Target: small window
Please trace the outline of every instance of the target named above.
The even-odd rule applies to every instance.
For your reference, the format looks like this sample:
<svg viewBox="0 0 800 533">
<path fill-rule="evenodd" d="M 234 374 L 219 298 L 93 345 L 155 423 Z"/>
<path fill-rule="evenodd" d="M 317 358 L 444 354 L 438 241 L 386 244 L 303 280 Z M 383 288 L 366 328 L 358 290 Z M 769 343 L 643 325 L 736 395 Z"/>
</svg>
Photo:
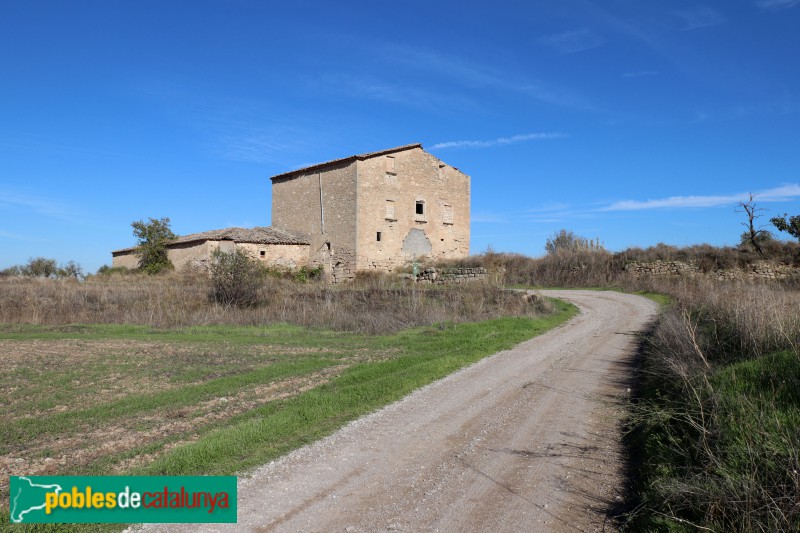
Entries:
<svg viewBox="0 0 800 533">
<path fill-rule="evenodd" d="M 395 158 L 392 156 L 387 156 L 386 161 L 386 172 L 390 174 L 395 174 L 396 172 L 395 162 Z"/>
<path fill-rule="evenodd" d="M 385 218 L 389 220 L 394 220 L 396 219 L 395 214 L 395 202 L 391 200 L 387 200 L 386 203 L 386 209 Z"/>
<path fill-rule="evenodd" d="M 262 257 L 262 258 L 266 256 L 266 251 L 264 250 L 260 250 L 259 255 L 260 253 L 260 257 Z"/>
<path fill-rule="evenodd" d="M 416 214 L 419 215 L 424 215 L 424 201 L 417 201 L 416 204 Z"/>
<path fill-rule="evenodd" d="M 382 239 L 382 232 L 377 232 L 376 237 L 376 241 L 380 242 Z"/>
</svg>

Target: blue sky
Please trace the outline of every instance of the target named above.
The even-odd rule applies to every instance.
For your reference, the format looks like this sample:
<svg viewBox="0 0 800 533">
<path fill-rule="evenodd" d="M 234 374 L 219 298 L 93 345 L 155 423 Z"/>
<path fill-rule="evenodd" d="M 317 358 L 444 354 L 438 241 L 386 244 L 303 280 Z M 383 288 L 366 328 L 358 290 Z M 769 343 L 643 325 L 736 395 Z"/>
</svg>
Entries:
<svg viewBox="0 0 800 533">
<path fill-rule="evenodd" d="M 472 253 L 488 248 L 541 256 L 546 237 L 563 227 L 602 241 L 612 250 L 657 244 L 736 244 L 742 229 L 735 206 L 745 193 L 753 192 L 766 217 L 800 211 L 800 0 L 678 1 L 596 0 L 462 2 L 320 2 L 119 0 L 85 1 L 7 0 L 0 9 L 0 269 L 38 255 L 79 262 L 90 272 L 111 261 L 110 250 L 134 244 L 130 222 L 147 217 L 170 217 L 176 234 L 234 226 L 269 225 L 271 218 L 270 176 L 305 165 L 414 142 L 472 176 Z"/>
</svg>

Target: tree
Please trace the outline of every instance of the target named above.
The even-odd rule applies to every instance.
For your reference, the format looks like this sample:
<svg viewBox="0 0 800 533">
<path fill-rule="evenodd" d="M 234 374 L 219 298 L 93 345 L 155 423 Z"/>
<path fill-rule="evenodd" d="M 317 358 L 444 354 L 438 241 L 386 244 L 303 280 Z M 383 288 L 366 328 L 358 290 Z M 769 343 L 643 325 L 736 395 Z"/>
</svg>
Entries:
<svg viewBox="0 0 800 533">
<path fill-rule="evenodd" d="M 23 276 L 48 278 L 57 276 L 58 270 L 56 261 L 57 260 L 43 257 L 30 258 L 28 263 L 20 268 Z"/>
<path fill-rule="evenodd" d="M 16 265 L 0 271 L 0 275 L 11 276 L 20 276 L 46 278 L 51 279 L 68 278 L 83 279 L 85 276 L 83 269 L 78 263 L 71 261 L 65 264 L 58 265 L 55 259 L 42 257 L 30 258 L 25 265 Z"/>
<path fill-rule="evenodd" d="M 67 264 L 60 265 L 56 273 L 57 277 L 62 278 L 74 278 L 79 280 L 85 278 L 85 274 L 82 267 L 77 263 L 73 261 L 69 261 Z"/>
<path fill-rule="evenodd" d="M 793 237 L 800 240 L 800 215 L 792 216 L 790 218 L 788 214 L 784 214 L 783 217 L 775 217 L 769 220 L 779 231 L 788 233 Z"/>
<path fill-rule="evenodd" d="M 761 217 L 758 213 L 766 209 L 758 208 L 755 200 L 755 195 L 749 192 L 747 201 L 739 201 L 739 207 L 734 211 L 746 213 L 747 221 L 740 223 L 748 229 L 742 236 L 742 241 L 753 246 L 760 255 L 764 254 L 761 244 L 772 236 L 768 231 L 761 228 L 755 228 L 755 220 Z"/>
<path fill-rule="evenodd" d="M 592 240 L 577 235 L 573 232 L 562 229 L 548 238 L 545 245 L 546 254 L 552 255 L 561 252 L 568 252 L 581 251 L 598 252 L 605 251 L 604 245 L 598 239 Z"/>
<path fill-rule="evenodd" d="M 178 236 L 170 229 L 170 218 L 155 219 L 150 217 L 148 223 L 143 220 L 132 222 L 133 232 L 138 241 L 136 253 L 139 257 L 139 268 L 150 274 L 156 274 L 164 270 L 175 268 L 168 257 L 167 244 Z"/>
</svg>

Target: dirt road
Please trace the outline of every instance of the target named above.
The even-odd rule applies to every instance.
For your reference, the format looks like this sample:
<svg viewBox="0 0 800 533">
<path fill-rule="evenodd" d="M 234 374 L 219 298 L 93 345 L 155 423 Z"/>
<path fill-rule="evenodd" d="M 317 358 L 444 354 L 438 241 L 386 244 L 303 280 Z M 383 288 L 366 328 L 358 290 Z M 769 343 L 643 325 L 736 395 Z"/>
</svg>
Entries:
<svg viewBox="0 0 800 533">
<path fill-rule="evenodd" d="M 239 485 L 239 523 L 235 526 L 188 526 L 185 531 L 222 530 L 354 532 L 395 531 L 597 531 L 610 528 L 607 513 L 621 498 L 620 402 L 626 393 L 635 339 L 632 334 L 641 330 L 654 316 L 656 304 L 641 297 L 611 292 L 579 291 L 549 291 L 545 294 L 562 298 L 580 306 L 582 313 L 566 325 L 489 358 L 414 393 L 403 400 L 351 424 L 330 437 L 262 467 Z"/>
</svg>

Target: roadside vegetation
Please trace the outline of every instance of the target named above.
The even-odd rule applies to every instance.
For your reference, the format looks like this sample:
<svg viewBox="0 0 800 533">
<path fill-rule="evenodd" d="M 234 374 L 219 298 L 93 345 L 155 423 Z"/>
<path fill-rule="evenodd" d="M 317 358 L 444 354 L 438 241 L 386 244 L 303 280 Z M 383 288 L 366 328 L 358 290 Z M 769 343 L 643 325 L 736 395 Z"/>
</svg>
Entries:
<svg viewBox="0 0 800 533">
<path fill-rule="evenodd" d="M 491 251 L 470 259 L 470 266 L 484 266 L 511 284 L 564 287 L 598 287 L 661 295 L 662 310 L 650 333 L 643 340 L 626 429 L 631 484 L 628 511 L 618 518 L 623 529 L 631 531 L 800 531 L 800 313 L 800 276 L 768 281 L 745 279 L 723 281 L 711 274 L 720 270 L 751 269 L 763 260 L 800 267 L 800 245 L 773 240 L 754 230 L 743 235 L 741 246 L 725 248 L 702 245 L 680 248 L 663 245 L 611 254 L 595 241 L 582 238 L 569 239 L 569 232 L 556 233 L 547 243 L 568 243 L 548 250 L 547 256 L 537 259 Z M 624 269 L 630 262 L 689 261 L 700 267 L 696 275 L 632 275 Z"/>
<path fill-rule="evenodd" d="M 215 255 L 210 273 L 165 268 L 158 275 L 106 268 L 91 276 L 24 275 L 16 270 L 0 277 L 0 379 L 5 395 L 0 413 L 0 468 L 7 484 L 8 474 L 220 474 L 241 472 L 329 433 L 346 423 L 480 358 L 517 343 L 564 321 L 576 310 L 563 304 L 505 289 L 513 286 L 606 288 L 646 294 L 663 304 L 661 314 L 643 343 L 627 429 L 631 478 L 630 508 L 620 521 L 629 530 L 779 531 L 800 529 L 800 286 L 797 277 L 767 283 L 751 280 L 721 281 L 708 273 L 735 268 L 746 270 L 767 260 L 800 267 L 800 245 L 747 233 L 738 247 L 720 248 L 704 245 L 681 248 L 663 245 L 611 254 L 600 241 L 564 231 L 552 235 L 542 259 L 488 251 L 456 263 L 487 268 L 487 282 L 450 286 L 421 284 L 390 275 L 360 275 L 354 282 L 330 287 L 319 270 L 276 271 L 256 267 L 242 255 Z M 635 276 L 625 269 L 631 262 L 690 261 L 700 268 L 693 276 Z M 9 518 L 0 510 L 0 525 Z M 7 485 L 0 493 L 7 503 Z"/>
<path fill-rule="evenodd" d="M 638 506 L 628 515 L 630 530 L 723 531 L 796 531 L 800 525 L 800 389 L 800 290 L 780 285 L 724 285 L 707 283 L 677 283 L 662 288 L 674 296 L 674 304 L 665 308 L 644 347 L 636 399 L 632 409 L 628 444 L 632 454 L 633 492 Z"/>
<path fill-rule="evenodd" d="M 287 272 L 267 271 L 228 256 L 215 258 L 220 272 L 165 271 L 157 275 L 114 271 L 87 277 L 85 281 L 8 276 L 0 278 L 0 386 L 5 393 L 0 405 L 0 527 L 8 524 L 8 475 L 177 474 L 238 474 L 330 433 L 342 425 L 481 358 L 518 343 L 564 322 L 577 311 L 572 306 L 482 283 L 443 287 L 427 286 L 384 275 L 365 275 L 346 285 L 328 286 L 314 269 Z M 114 530 L 116 526 L 87 526 L 84 530 Z M 21 530 L 54 530 L 51 526 Z"/>
</svg>

